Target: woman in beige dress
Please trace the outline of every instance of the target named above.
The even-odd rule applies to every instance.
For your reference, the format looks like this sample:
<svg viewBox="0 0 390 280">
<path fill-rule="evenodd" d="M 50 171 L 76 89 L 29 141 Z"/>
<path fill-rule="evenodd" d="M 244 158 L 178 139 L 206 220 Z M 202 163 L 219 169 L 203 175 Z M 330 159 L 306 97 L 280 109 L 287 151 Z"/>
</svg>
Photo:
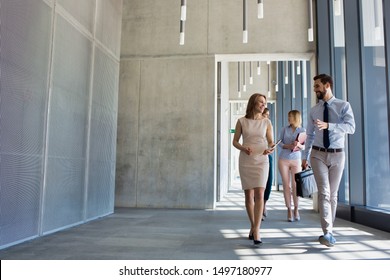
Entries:
<svg viewBox="0 0 390 280">
<path fill-rule="evenodd" d="M 264 193 L 268 176 L 269 168 L 268 154 L 273 152 L 275 146 L 273 142 L 273 128 L 270 120 L 261 115 L 267 103 L 265 95 L 256 93 L 249 98 L 245 117 L 238 119 L 235 130 L 234 138 L 232 143 L 234 147 L 241 151 L 239 158 L 239 170 L 242 187 L 245 193 L 245 204 L 251 228 L 249 234 L 249 239 L 253 240 L 254 244 L 258 245 L 262 244 L 259 231 L 261 223 L 261 217 L 263 212 L 264 202 Z M 242 135 L 242 144 L 238 143 Z"/>
</svg>

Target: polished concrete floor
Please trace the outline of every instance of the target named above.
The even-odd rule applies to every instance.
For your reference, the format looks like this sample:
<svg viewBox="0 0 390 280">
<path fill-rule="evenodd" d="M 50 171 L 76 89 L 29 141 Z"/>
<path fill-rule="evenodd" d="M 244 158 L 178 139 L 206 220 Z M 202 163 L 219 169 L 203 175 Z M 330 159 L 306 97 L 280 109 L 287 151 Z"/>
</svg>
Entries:
<svg viewBox="0 0 390 280">
<path fill-rule="evenodd" d="M 223 201 L 219 202 L 215 210 L 138 209 L 118 208 L 112 215 L 78 226 L 7 248 L 0 251 L 0 260 L 166 260 L 244 260 L 248 259 L 283 260 L 390 260 L 390 233 L 377 230 L 342 220 L 337 218 L 334 231 L 337 242 L 336 247 L 328 248 L 318 243 L 318 237 L 321 233 L 318 214 L 312 210 L 312 201 L 308 199 L 301 199 L 301 222 L 287 222 L 282 193 L 273 190 L 268 206 L 268 216 L 262 224 L 261 235 L 264 244 L 258 248 L 247 238 L 249 230 L 242 191 L 237 189 L 230 192 Z"/>
</svg>

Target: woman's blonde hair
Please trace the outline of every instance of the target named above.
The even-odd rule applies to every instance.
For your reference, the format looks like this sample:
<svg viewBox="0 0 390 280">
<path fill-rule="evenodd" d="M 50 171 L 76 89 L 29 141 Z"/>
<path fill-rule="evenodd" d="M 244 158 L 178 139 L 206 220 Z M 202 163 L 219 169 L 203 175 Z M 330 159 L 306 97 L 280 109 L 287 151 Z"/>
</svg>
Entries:
<svg viewBox="0 0 390 280">
<path fill-rule="evenodd" d="M 292 118 L 292 122 L 296 127 L 300 127 L 302 123 L 302 120 L 300 111 L 296 110 L 291 110 L 290 112 L 289 110 L 288 116 L 291 116 Z"/>
</svg>

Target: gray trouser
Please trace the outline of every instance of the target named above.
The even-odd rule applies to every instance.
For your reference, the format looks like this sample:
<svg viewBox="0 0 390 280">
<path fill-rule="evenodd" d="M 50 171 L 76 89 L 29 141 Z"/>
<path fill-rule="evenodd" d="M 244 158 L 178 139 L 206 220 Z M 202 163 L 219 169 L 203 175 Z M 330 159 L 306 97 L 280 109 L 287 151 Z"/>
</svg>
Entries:
<svg viewBox="0 0 390 280">
<path fill-rule="evenodd" d="M 333 224 L 335 220 L 336 214 L 338 195 L 339 184 L 342 176 L 345 162 L 345 152 L 331 153 L 323 152 L 315 150 L 312 150 L 310 161 L 318 189 L 318 198 L 321 222 L 321 226 L 324 234 L 333 232 Z"/>
</svg>

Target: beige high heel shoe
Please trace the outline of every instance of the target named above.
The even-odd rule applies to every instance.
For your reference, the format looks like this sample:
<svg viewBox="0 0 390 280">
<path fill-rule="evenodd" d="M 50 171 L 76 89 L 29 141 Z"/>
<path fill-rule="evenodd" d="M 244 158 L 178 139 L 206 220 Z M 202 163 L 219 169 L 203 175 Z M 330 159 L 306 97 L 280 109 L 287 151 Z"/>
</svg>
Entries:
<svg viewBox="0 0 390 280">
<path fill-rule="evenodd" d="M 293 222 L 294 220 L 292 211 L 289 207 L 288 209 L 287 218 L 288 222 Z"/>
<path fill-rule="evenodd" d="M 300 216 L 298 210 L 298 208 L 295 208 L 294 211 L 294 218 L 296 221 L 300 221 Z"/>
</svg>

